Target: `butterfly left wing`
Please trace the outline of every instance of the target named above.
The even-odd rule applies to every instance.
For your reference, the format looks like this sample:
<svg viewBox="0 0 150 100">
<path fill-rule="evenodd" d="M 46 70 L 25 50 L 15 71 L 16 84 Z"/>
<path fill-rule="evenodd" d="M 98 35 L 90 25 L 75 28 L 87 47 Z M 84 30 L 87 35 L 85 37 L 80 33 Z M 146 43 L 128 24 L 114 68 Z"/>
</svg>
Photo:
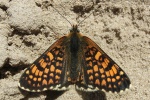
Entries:
<svg viewBox="0 0 150 100">
<path fill-rule="evenodd" d="M 68 57 L 67 56 L 66 48 L 65 44 L 67 36 L 64 36 L 57 41 L 51 46 L 50 46 L 48 50 L 39 57 L 31 66 L 27 68 L 21 77 L 19 83 L 19 87 L 24 90 L 34 92 L 39 92 L 47 90 L 64 90 L 66 89 L 65 86 L 67 87 L 66 74 L 66 68 L 67 64 L 66 62 Z"/>
<path fill-rule="evenodd" d="M 82 65 L 82 69 L 81 73 L 83 73 L 78 77 L 81 77 L 76 85 L 76 89 L 86 91 L 93 91 L 102 90 L 114 92 L 119 92 L 126 89 L 127 88 L 129 88 L 130 82 L 130 81 L 126 73 L 110 58 L 97 44 L 87 37 L 85 36 L 83 36 L 81 40 L 82 40 L 82 60 L 83 58 L 82 62 L 81 67 Z"/>
</svg>

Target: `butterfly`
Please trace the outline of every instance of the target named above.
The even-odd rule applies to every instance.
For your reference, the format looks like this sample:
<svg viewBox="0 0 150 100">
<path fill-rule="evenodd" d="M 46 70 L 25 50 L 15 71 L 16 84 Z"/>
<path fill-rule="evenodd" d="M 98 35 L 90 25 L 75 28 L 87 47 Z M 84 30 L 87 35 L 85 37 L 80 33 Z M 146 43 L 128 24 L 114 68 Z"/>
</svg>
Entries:
<svg viewBox="0 0 150 100">
<path fill-rule="evenodd" d="M 123 91 L 126 89 L 128 89 L 131 83 L 129 78 L 125 72 L 103 51 L 96 43 L 89 38 L 85 36 L 81 35 L 81 34 L 78 29 L 77 25 L 73 25 L 71 30 L 69 34 L 60 38 L 54 43 L 36 60 L 28 67 L 22 75 L 19 82 L 19 87 L 24 90 L 32 92 L 39 92 L 49 90 L 59 90 L 57 91 L 67 90 L 70 85 L 75 84 L 75 88 L 78 90 L 90 92 L 91 91 L 97 91 L 102 90 L 114 92 L 118 92 Z"/>
</svg>

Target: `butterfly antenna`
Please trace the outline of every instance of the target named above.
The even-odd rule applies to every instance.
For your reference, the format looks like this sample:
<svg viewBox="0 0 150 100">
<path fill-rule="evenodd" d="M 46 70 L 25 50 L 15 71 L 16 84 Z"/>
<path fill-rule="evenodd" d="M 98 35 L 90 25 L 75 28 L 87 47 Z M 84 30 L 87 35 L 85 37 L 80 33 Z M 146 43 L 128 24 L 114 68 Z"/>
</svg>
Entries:
<svg viewBox="0 0 150 100">
<path fill-rule="evenodd" d="M 57 12 L 58 13 L 69 23 L 70 23 L 71 27 L 72 26 L 71 22 L 64 16 L 54 7 L 53 6 L 53 5 L 50 6 L 54 8 L 52 9 L 55 9 Z"/>
<path fill-rule="evenodd" d="M 90 15 L 94 12 L 91 12 L 88 16 L 81 21 L 79 22 L 78 26 L 89 17 L 90 17 Z"/>
</svg>

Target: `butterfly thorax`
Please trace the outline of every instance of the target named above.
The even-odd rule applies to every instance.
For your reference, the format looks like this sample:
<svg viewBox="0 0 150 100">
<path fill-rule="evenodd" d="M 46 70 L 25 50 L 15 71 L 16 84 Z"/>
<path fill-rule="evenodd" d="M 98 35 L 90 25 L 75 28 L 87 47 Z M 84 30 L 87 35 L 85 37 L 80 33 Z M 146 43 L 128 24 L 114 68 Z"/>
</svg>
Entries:
<svg viewBox="0 0 150 100">
<path fill-rule="evenodd" d="M 80 42 L 78 35 L 77 34 L 79 33 L 79 29 L 78 31 L 77 26 L 73 26 L 73 27 L 70 31 L 71 34 L 70 39 L 70 52 L 74 55 L 76 55 L 77 51 L 78 53 L 79 47 L 79 40 Z"/>
</svg>

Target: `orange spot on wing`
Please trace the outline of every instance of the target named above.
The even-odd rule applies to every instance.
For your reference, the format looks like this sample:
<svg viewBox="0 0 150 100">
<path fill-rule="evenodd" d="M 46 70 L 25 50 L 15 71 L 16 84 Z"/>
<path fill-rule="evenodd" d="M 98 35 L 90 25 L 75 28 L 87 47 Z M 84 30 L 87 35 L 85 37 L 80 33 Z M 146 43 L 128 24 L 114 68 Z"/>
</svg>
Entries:
<svg viewBox="0 0 150 100">
<path fill-rule="evenodd" d="M 122 71 L 120 71 L 120 75 L 123 75 L 125 73 Z"/>
<path fill-rule="evenodd" d="M 42 66 L 40 67 L 44 68 L 48 65 L 46 64 L 48 63 L 44 62 L 39 64 Z"/>
<path fill-rule="evenodd" d="M 35 76 L 38 76 L 39 72 L 38 68 L 35 73 Z"/>
<path fill-rule="evenodd" d="M 71 81 L 71 78 L 69 76 L 67 80 L 70 81 Z"/>
<path fill-rule="evenodd" d="M 101 66 L 101 62 L 98 61 L 97 64 L 99 66 Z"/>
<path fill-rule="evenodd" d="M 48 83 L 49 84 L 54 84 L 54 82 L 51 78 Z"/>
<path fill-rule="evenodd" d="M 52 73 L 49 74 L 51 75 L 49 76 L 54 77 L 54 74 Z"/>
<path fill-rule="evenodd" d="M 59 81 L 57 81 L 59 80 L 55 81 L 56 85 Z"/>
<path fill-rule="evenodd" d="M 91 60 L 91 57 L 86 57 L 86 61 Z"/>
<path fill-rule="evenodd" d="M 93 80 L 93 76 L 92 74 L 89 78 L 89 80 Z"/>
<path fill-rule="evenodd" d="M 87 70 L 87 74 L 92 74 L 93 72 L 93 70 Z"/>
<path fill-rule="evenodd" d="M 37 69 L 36 64 L 32 69 L 32 74 L 33 72 L 34 74 Z"/>
<path fill-rule="evenodd" d="M 96 64 L 93 68 L 94 72 L 97 72 L 98 70 L 98 66 Z"/>
<path fill-rule="evenodd" d="M 95 73 L 95 77 L 98 77 L 100 75 L 97 73 Z"/>
<path fill-rule="evenodd" d="M 42 85 L 47 85 L 47 82 L 45 78 L 42 82 Z"/>
<path fill-rule="evenodd" d="M 37 78 L 35 77 L 34 76 L 33 81 L 37 81 Z"/>
<path fill-rule="evenodd" d="M 40 84 L 38 82 L 37 87 L 40 87 Z"/>
<path fill-rule="evenodd" d="M 105 78 L 105 75 L 103 74 L 102 73 L 101 78 Z"/>
<path fill-rule="evenodd" d="M 109 71 L 106 71 L 106 76 L 109 77 L 110 76 Z"/>
<path fill-rule="evenodd" d="M 56 68 L 56 73 L 61 74 L 61 70 L 57 69 Z"/>
<path fill-rule="evenodd" d="M 118 85 L 121 85 L 121 81 L 120 82 L 119 80 Z"/>
<path fill-rule="evenodd" d="M 54 72 L 55 69 L 54 65 L 51 65 L 50 70 L 52 72 Z"/>
<path fill-rule="evenodd" d="M 57 61 L 58 60 L 62 61 L 63 59 L 64 58 L 57 57 Z"/>
<path fill-rule="evenodd" d="M 61 67 L 63 67 L 63 64 L 61 63 L 58 65 Z"/>
<path fill-rule="evenodd" d="M 115 88 L 117 88 L 115 84 L 114 87 Z"/>
<path fill-rule="evenodd" d="M 51 64 L 51 62 L 47 62 L 47 65 L 50 66 Z"/>
<path fill-rule="evenodd" d="M 119 69 L 118 65 L 114 64 L 115 68 Z"/>
<path fill-rule="evenodd" d="M 59 62 L 56 62 L 56 66 L 59 66 Z"/>
<path fill-rule="evenodd" d="M 46 73 L 46 75 L 49 71 L 49 69 L 47 68 L 45 68 L 44 73 Z"/>
<path fill-rule="evenodd" d="M 93 66 L 93 65 L 91 61 L 89 63 L 90 68 L 91 67 Z"/>
<path fill-rule="evenodd" d="M 39 71 L 39 76 L 42 76 L 43 74 L 43 72 L 41 71 Z"/>
<path fill-rule="evenodd" d="M 56 51 L 55 52 L 56 56 L 59 52 L 59 50 L 58 50 Z"/>
<path fill-rule="evenodd" d="M 47 75 L 42 76 L 45 78 L 47 78 Z"/>
<path fill-rule="evenodd" d="M 29 75 L 29 78 L 32 79 L 33 77 L 33 75 Z"/>
<path fill-rule="evenodd" d="M 111 84 L 109 84 L 108 88 L 112 88 Z"/>
<path fill-rule="evenodd" d="M 38 78 L 39 83 L 42 79 L 43 78 Z"/>
<path fill-rule="evenodd" d="M 28 84 L 31 84 L 31 82 L 32 81 L 28 80 Z"/>
<path fill-rule="evenodd" d="M 100 85 L 100 83 L 99 79 L 96 79 L 95 84 Z"/>
<path fill-rule="evenodd" d="M 96 55 L 95 54 L 95 59 L 98 60 L 99 60 L 99 58 L 101 55 L 100 51 L 99 53 L 98 51 Z"/>
<path fill-rule="evenodd" d="M 114 78 L 112 78 L 112 82 L 115 82 L 117 80 Z"/>
<path fill-rule="evenodd" d="M 109 70 L 111 76 L 114 76 L 114 74 L 112 70 Z"/>
<path fill-rule="evenodd" d="M 102 62 L 102 64 L 103 68 L 107 68 L 107 66 L 105 62 Z"/>
<path fill-rule="evenodd" d="M 119 80 L 120 78 L 120 76 L 116 76 L 116 79 Z"/>
<path fill-rule="evenodd" d="M 105 57 L 104 61 L 106 64 L 107 66 L 110 61 L 106 58 Z"/>
<path fill-rule="evenodd" d="M 108 80 L 106 81 L 111 82 L 111 79 L 109 78 L 106 79 Z"/>
<path fill-rule="evenodd" d="M 50 60 L 51 61 L 54 57 L 50 51 L 49 53 L 48 51 L 47 56 L 49 56 Z"/>
<path fill-rule="evenodd" d="M 35 87 L 35 84 L 33 84 L 33 87 Z"/>
<path fill-rule="evenodd" d="M 60 78 L 57 74 L 55 77 L 56 80 L 59 80 Z"/>
<path fill-rule="evenodd" d="M 27 70 L 26 72 L 27 76 L 29 74 L 29 70 Z"/>
<path fill-rule="evenodd" d="M 102 68 L 99 69 L 101 74 L 104 73 L 104 69 Z"/>
<path fill-rule="evenodd" d="M 91 50 L 90 49 L 90 54 L 93 55 L 93 51 Z"/>
<path fill-rule="evenodd" d="M 102 83 L 102 86 L 106 86 L 106 82 L 103 78 L 101 85 Z"/>
<path fill-rule="evenodd" d="M 45 59 L 41 59 L 40 58 L 39 63 L 42 63 L 44 60 Z"/>
<path fill-rule="evenodd" d="M 117 70 L 113 64 L 112 69 L 115 74 L 117 74 Z"/>
</svg>

